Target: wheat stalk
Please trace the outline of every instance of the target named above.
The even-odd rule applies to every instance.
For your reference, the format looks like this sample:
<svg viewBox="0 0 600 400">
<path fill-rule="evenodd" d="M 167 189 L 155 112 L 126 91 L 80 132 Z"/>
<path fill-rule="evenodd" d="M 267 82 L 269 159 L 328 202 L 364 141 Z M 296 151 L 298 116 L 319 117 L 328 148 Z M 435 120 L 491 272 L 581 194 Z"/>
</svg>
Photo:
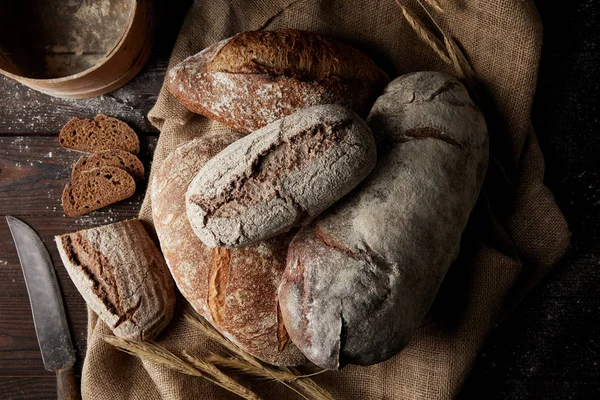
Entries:
<svg viewBox="0 0 600 400">
<path fill-rule="evenodd" d="M 429 28 L 425 25 L 404 6 L 397 0 L 395 0 L 402 12 L 405 19 L 415 32 L 419 38 L 431 48 L 442 60 L 448 64 L 452 64 L 451 60 L 448 56 L 442 43 Z"/>
<path fill-rule="evenodd" d="M 120 350 L 136 357 L 157 363 L 177 372 L 189 375 L 203 378 L 245 399 L 252 400 L 259 400 L 260 397 L 217 369 L 213 364 L 200 360 L 194 364 L 187 363 L 163 347 L 155 343 L 121 338 L 113 336 L 106 336 L 103 340 Z"/>
<path fill-rule="evenodd" d="M 257 367 L 234 357 L 224 357 L 216 354 L 212 354 L 206 359 L 219 366 L 236 370 L 242 373 L 259 377 L 278 380 L 283 383 L 287 382 L 295 386 L 312 399 L 333 400 L 333 397 L 326 391 L 319 386 L 309 377 L 327 371 L 323 370 L 312 374 L 302 375 L 296 370 L 288 368 L 274 368 L 266 366 Z"/>
<path fill-rule="evenodd" d="M 435 10 L 440 13 L 444 13 L 444 11 L 440 5 L 437 0 L 424 0 L 425 2 L 426 3 L 432 7 Z"/>
<path fill-rule="evenodd" d="M 475 80 L 475 73 L 473 69 L 458 45 L 457 44 L 454 39 L 446 36 L 444 36 L 444 42 L 445 44 L 455 69 L 462 79 Z"/>
<path fill-rule="evenodd" d="M 196 327 L 207 337 L 226 348 L 234 357 L 223 357 L 216 354 L 210 354 L 206 361 L 214 364 L 232 369 L 251 375 L 275 380 L 280 382 L 297 392 L 298 391 L 286 383 L 294 385 L 311 398 L 317 400 L 333 400 L 333 397 L 326 391 L 320 387 L 311 379 L 306 375 L 300 375 L 297 371 L 282 367 L 272 367 L 267 365 L 244 351 L 223 336 L 204 320 L 200 320 L 186 312 L 184 315 L 185 320 Z"/>
<path fill-rule="evenodd" d="M 424 2 L 431 6 L 435 10 L 441 13 L 443 10 L 436 0 L 416 0 L 419 5 L 425 12 L 441 34 L 443 38 L 443 43 L 424 23 L 397 0 L 395 0 L 402 12 L 404 17 L 420 39 L 431 47 L 436 54 L 445 62 L 452 65 L 455 71 L 460 78 L 473 81 L 475 80 L 475 73 L 467 58 L 453 38 L 445 33 L 441 26 L 437 22 L 429 10 L 423 3 Z"/>
</svg>

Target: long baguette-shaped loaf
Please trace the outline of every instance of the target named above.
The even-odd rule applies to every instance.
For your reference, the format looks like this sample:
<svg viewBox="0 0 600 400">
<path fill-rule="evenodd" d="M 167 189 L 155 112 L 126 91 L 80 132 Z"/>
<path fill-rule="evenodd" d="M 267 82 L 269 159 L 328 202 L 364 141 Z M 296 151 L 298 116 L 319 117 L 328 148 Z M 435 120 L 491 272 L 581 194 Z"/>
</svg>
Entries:
<svg viewBox="0 0 600 400">
<path fill-rule="evenodd" d="M 167 79 L 167 87 L 176 98 L 192 111 L 223 123 L 241 132 L 249 133 L 300 109 L 321 104 L 340 104 L 350 108 L 363 117 L 367 114 L 371 105 L 389 80 L 386 74 L 362 52 L 345 43 L 310 32 L 291 29 L 272 31 L 254 31 L 242 33 L 214 44 L 199 53 L 188 58 L 170 70 Z"/>
<path fill-rule="evenodd" d="M 373 137 L 365 122 L 350 110 L 338 105 L 322 105 L 305 109 L 273 123 L 233 143 L 207 162 L 190 185 L 187 192 L 188 218 L 196 234 L 208 247 L 241 247 L 272 237 L 293 227 L 304 225 L 348 192 L 367 176 L 376 163 L 376 151 Z"/>
<path fill-rule="evenodd" d="M 174 150 L 155 173 L 152 183 L 152 206 L 154 225 L 160 241 L 162 250 L 173 277 L 181 293 L 194 308 L 221 333 L 247 352 L 268 363 L 279 365 L 298 365 L 305 362 L 305 358 L 289 339 L 278 311 L 277 290 L 284 270 L 288 244 L 291 239 L 291 233 L 242 249 L 207 248 L 195 235 L 187 219 L 185 197 L 187 187 L 203 165 L 212 157 L 242 135 L 238 133 L 231 133 L 199 138 L 183 145 Z"/>
<path fill-rule="evenodd" d="M 64 265 L 71 279 L 89 306 L 111 329 L 115 335 L 126 338 L 149 340 L 154 339 L 171 320 L 174 310 L 176 297 L 173 283 L 163 257 L 139 220 L 134 219 L 110 224 L 56 237 L 57 246 Z"/>
<path fill-rule="evenodd" d="M 460 83 L 447 75 L 434 72 L 422 72 L 402 76 L 391 82 L 374 105 L 367 122 L 372 129 L 378 145 L 378 164 L 372 173 L 357 189 L 317 220 L 301 229 L 290 245 L 287 268 L 279 292 L 282 315 L 291 338 L 309 359 L 321 367 L 335 370 L 346 364 L 368 365 L 380 362 L 398 353 L 408 342 L 428 310 L 449 267 L 458 254 L 461 236 L 481 187 L 488 160 L 488 137 L 484 118 Z"/>
</svg>

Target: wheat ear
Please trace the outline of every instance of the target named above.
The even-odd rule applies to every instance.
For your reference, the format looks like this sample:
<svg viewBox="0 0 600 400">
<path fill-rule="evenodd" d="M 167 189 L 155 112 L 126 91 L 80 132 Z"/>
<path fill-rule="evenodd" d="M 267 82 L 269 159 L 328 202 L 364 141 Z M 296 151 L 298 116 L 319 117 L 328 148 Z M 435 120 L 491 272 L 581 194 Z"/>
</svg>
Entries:
<svg viewBox="0 0 600 400">
<path fill-rule="evenodd" d="M 120 350 L 139 358 L 157 363 L 177 372 L 189 375 L 203 378 L 245 399 L 252 400 L 259 400 L 260 397 L 220 371 L 213 365 L 207 362 L 193 364 L 187 363 L 163 347 L 158 344 L 144 341 L 121 338 L 113 336 L 106 336 L 103 340 Z"/>
</svg>

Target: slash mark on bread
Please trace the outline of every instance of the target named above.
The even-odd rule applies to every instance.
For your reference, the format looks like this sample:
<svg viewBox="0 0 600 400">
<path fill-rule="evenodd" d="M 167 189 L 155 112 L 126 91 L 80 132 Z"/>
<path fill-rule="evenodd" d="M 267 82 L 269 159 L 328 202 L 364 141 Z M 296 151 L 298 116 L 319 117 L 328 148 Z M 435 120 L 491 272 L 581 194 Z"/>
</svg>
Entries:
<svg viewBox="0 0 600 400">
<path fill-rule="evenodd" d="M 100 299 L 109 312 L 120 317 L 117 326 L 133 316 L 130 309 L 126 311 L 122 309 L 120 295 L 118 285 L 113 273 L 114 268 L 110 263 L 107 257 L 96 251 L 86 238 L 81 233 L 68 236 L 64 236 L 64 242 L 63 246 L 70 262 L 81 269 L 85 276 L 93 283 L 92 290 L 96 296 Z"/>
<path fill-rule="evenodd" d="M 114 329 L 118 327 L 124 322 L 129 320 L 130 321 L 135 321 L 134 315 L 141 306 L 143 298 L 140 296 L 137 303 L 132 307 L 119 316 L 119 318 L 115 324 L 113 325 L 113 329 Z"/>
<path fill-rule="evenodd" d="M 193 196 L 190 200 L 203 209 L 207 218 L 212 216 L 225 218 L 238 213 L 240 209 L 259 202 L 275 194 L 291 203 L 303 213 L 304 209 L 293 200 L 281 192 L 278 186 L 277 178 L 299 169 L 324 153 L 338 143 L 342 142 L 349 132 L 346 128 L 352 125 L 353 121 L 348 119 L 331 125 L 320 123 L 300 132 L 288 140 L 275 142 L 255 158 L 247 173 L 231 181 L 228 188 L 217 197 L 209 198 L 199 195 Z"/>
<path fill-rule="evenodd" d="M 323 242 L 327 246 L 339 250 L 347 254 L 351 257 L 358 260 L 362 258 L 360 254 L 354 251 L 347 247 L 346 247 L 335 241 L 323 230 L 316 223 L 313 230 L 314 237 L 318 239 Z"/>
<path fill-rule="evenodd" d="M 212 257 L 209 275 L 208 290 L 208 303 L 212 319 L 218 324 L 222 324 L 224 320 L 225 307 L 227 290 L 227 286 L 229 282 L 231 259 L 230 250 L 223 248 L 215 248 L 212 252 Z"/>
<path fill-rule="evenodd" d="M 279 301 L 277 301 L 277 328 L 278 350 L 279 352 L 283 352 L 289 340 L 289 336 L 285 327 L 283 319 L 281 312 Z"/>
<path fill-rule="evenodd" d="M 416 139 L 424 139 L 431 138 L 443 141 L 455 147 L 462 148 L 462 146 L 456 140 L 449 136 L 443 133 L 437 129 L 429 127 L 422 127 L 418 128 L 410 129 L 405 132 L 405 136 Z"/>
</svg>

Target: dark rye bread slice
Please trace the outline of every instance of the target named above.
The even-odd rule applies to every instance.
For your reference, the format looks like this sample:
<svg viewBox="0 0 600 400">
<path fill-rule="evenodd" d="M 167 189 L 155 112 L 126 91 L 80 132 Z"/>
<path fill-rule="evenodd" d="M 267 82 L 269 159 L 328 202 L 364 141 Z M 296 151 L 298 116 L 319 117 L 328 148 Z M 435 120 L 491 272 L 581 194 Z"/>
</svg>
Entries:
<svg viewBox="0 0 600 400">
<path fill-rule="evenodd" d="M 99 168 L 103 166 L 111 166 L 121 168 L 131 175 L 136 180 L 141 180 L 144 176 L 144 167 L 141 161 L 134 155 L 122 150 L 105 150 L 89 156 L 84 156 L 79 159 L 73 168 L 71 176 L 71 181 L 76 182 L 82 177 L 84 173 L 95 168 Z"/>
<path fill-rule="evenodd" d="M 92 120 L 86 119 L 72 118 L 62 129 L 59 135 L 59 142 L 64 148 L 90 153 L 94 153 L 105 150 L 109 150 L 120 149 L 136 155 L 139 153 L 140 147 L 139 139 L 136 134 L 126 123 L 114 118 L 99 114 Z"/>
<path fill-rule="evenodd" d="M 134 179 L 124 170 L 113 166 L 103 166 L 83 173 L 81 177 L 75 182 L 67 184 L 63 192 L 62 199 L 62 204 L 65 214 L 72 216 L 80 216 L 130 197 L 134 194 L 136 188 Z"/>
</svg>

